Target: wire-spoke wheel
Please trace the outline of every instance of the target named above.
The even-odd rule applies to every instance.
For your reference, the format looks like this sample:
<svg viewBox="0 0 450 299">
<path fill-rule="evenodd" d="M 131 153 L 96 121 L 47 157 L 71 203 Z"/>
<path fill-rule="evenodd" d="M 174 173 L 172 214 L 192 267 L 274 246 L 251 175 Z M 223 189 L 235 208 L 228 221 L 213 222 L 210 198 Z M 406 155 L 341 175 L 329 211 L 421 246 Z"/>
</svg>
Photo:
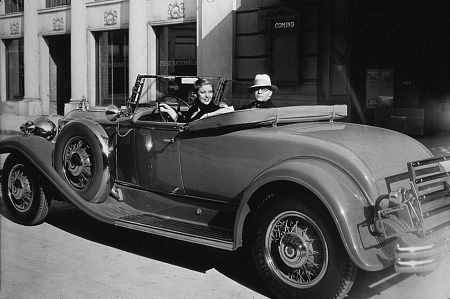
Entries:
<svg viewBox="0 0 450 299">
<path fill-rule="evenodd" d="M 314 221 L 307 216 L 297 211 L 286 211 L 276 216 L 271 222 L 267 230 L 265 241 L 265 258 L 270 268 L 286 283 L 294 287 L 303 288 L 309 288 L 319 282 L 324 275 L 326 269 L 328 264 L 328 251 L 325 239 L 322 233 Z"/>
<path fill-rule="evenodd" d="M 91 149 L 85 139 L 79 136 L 75 136 L 68 141 L 63 152 L 63 157 L 64 173 L 67 180 L 72 187 L 79 190 L 86 190 L 92 180 L 92 170 L 95 169 L 95 161 L 92 156 L 93 154 Z"/>
<path fill-rule="evenodd" d="M 250 247 L 252 256 L 261 279 L 277 298 L 341 298 L 350 290 L 356 275 L 356 266 L 349 258 L 346 251 L 332 222 L 325 218 L 327 214 L 310 208 L 292 195 L 271 195 L 270 200 L 266 200 L 257 208 Z"/>
<path fill-rule="evenodd" d="M 54 168 L 65 181 L 85 200 L 91 202 L 102 202 L 107 198 L 108 194 L 111 189 L 109 168 L 106 161 L 99 141 L 89 126 L 81 122 L 74 121 L 67 124 L 61 131 L 56 143 L 53 157 L 54 161 Z"/>
<path fill-rule="evenodd" d="M 43 188 L 38 180 L 38 176 L 33 167 L 25 159 L 10 153 L 4 164 L 1 183 L 2 185 L 2 200 L 9 217 L 16 222 L 26 225 L 35 225 L 43 222 L 48 213 L 50 203 L 44 192 Z"/>
</svg>

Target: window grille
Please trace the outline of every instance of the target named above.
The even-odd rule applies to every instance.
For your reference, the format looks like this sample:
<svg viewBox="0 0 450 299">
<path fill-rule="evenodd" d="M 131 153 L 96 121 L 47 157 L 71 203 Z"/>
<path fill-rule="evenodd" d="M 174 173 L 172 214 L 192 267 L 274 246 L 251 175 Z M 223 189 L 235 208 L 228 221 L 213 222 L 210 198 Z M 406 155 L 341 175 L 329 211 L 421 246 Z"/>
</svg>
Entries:
<svg viewBox="0 0 450 299">
<path fill-rule="evenodd" d="M 46 6 L 47 8 L 54 7 L 58 6 L 69 5 L 71 4 L 71 0 L 46 0 Z"/>
<path fill-rule="evenodd" d="M 6 15 L 8 13 L 23 12 L 24 8 L 24 0 L 5 0 L 5 11 Z"/>
</svg>

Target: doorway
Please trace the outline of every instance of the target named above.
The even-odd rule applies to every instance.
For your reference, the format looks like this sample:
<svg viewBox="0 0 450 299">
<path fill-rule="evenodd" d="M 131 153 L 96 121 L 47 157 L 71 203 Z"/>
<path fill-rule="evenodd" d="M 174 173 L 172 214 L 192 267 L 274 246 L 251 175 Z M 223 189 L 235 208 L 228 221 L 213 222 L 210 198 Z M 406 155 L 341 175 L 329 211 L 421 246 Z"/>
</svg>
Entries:
<svg viewBox="0 0 450 299">
<path fill-rule="evenodd" d="M 195 23 L 190 23 L 188 24 L 180 24 L 156 27 L 157 45 L 157 73 L 161 75 L 177 75 L 196 76 L 197 72 L 196 45 L 196 37 L 197 31 Z"/>
<path fill-rule="evenodd" d="M 71 91 L 71 57 L 70 59 L 71 48 L 70 35 L 57 35 L 55 36 L 50 36 L 46 38 L 49 49 L 49 86 L 50 114 L 64 115 L 64 109 L 65 103 L 70 103 Z"/>
</svg>

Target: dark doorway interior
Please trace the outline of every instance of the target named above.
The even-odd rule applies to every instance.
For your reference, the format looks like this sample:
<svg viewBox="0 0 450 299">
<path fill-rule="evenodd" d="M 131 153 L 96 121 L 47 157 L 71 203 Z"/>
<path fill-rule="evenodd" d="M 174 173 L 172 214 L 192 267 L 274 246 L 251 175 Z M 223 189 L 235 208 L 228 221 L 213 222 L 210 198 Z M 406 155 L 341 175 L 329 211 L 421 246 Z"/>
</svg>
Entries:
<svg viewBox="0 0 450 299">
<path fill-rule="evenodd" d="M 370 68 L 382 68 L 393 69 L 394 75 L 394 98 L 391 109 L 416 109 L 425 111 L 425 130 L 438 128 L 438 123 L 447 122 L 442 112 L 449 105 L 450 97 L 450 45 L 447 41 L 450 24 L 449 12 L 450 6 L 449 1 L 441 0 L 426 1 L 422 0 L 395 1 L 387 0 L 353 0 L 349 6 L 351 18 L 352 78 L 361 105 L 365 107 L 365 79 L 364 70 Z M 370 109 L 364 108 L 368 123 L 373 124 L 377 109 Z M 438 120 L 435 125 L 432 120 Z"/>
<path fill-rule="evenodd" d="M 156 27 L 157 43 L 157 73 L 163 75 L 185 75 L 196 76 L 197 72 L 196 45 L 196 23 L 191 24 L 181 24 Z"/>
<path fill-rule="evenodd" d="M 50 80 L 50 114 L 64 115 L 64 105 L 70 101 L 71 93 L 71 68 L 70 64 L 71 58 L 70 59 L 71 48 L 70 35 L 59 35 L 57 36 L 53 36 L 47 37 L 47 41 L 49 48 L 50 60 L 49 64 Z"/>
<path fill-rule="evenodd" d="M 113 104 L 119 107 L 125 105 L 128 97 L 129 87 L 128 76 L 129 78 L 129 43 L 128 30 L 113 30 L 109 31 L 101 31 L 95 33 L 96 45 L 97 77 L 97 106 L 106 106 Z"/>
</svg>

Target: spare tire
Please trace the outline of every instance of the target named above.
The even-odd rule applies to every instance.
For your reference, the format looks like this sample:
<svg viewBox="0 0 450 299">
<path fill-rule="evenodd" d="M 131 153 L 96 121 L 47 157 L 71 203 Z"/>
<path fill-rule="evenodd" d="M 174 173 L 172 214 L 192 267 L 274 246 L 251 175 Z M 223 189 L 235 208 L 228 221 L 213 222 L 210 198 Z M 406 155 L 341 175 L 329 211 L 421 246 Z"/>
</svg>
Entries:
<svg viewBox="0 0 450 299">
<path fill-rule="evenodd" d="M 77 121 L 72 121 L 65 126 L 58 137 L 55 146 L 53 160 L 54 158 L 54 168 L 83 199 L 89 202 L 99 203 L 104 201 L 108 196 L 110 189 L 110 175 L 107 158 L 103 156 L 102 145 L 97 135 L 92 131 L 100 129 L 104 131 L 100 134 L 107 136 L 103 129 L 95 123 L 93 126 Z"/>
</svg>

